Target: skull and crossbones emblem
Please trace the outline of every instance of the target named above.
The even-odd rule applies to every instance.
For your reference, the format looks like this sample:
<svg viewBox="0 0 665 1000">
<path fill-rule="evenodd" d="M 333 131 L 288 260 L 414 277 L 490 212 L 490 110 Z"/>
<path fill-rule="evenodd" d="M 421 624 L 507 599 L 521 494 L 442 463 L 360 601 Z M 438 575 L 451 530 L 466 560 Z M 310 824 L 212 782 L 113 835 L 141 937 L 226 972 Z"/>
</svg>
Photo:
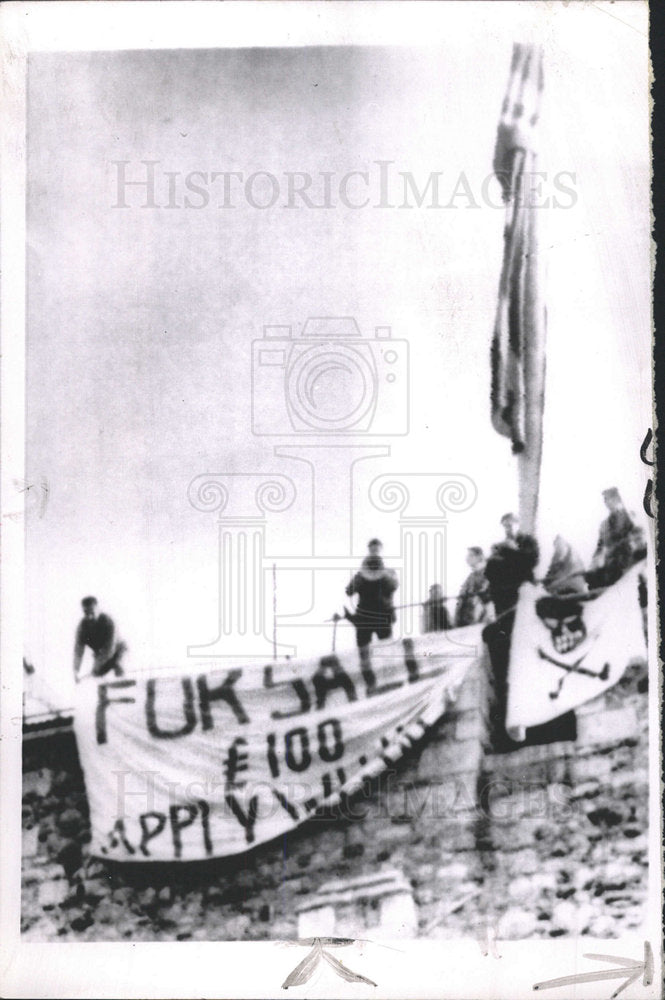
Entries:
<svg viewBox="0 0 665 1000">
<path fill-rule="evenodd" d="M 536 602 L 536 612 L 543 623 L 549 631 L 554 649 L 559 655 L 564 655 L 576 649 L 587 638 L 587 631 L 583 618 L 583 604 L 576 599 L 566 598 L 559 599 L 551 597 L 545 597 Z"/>
<path fill-rule="evenodd" d="M 584 642 L 588 634 L 583 618 L 583 604 L 575 598 L 544 597 L 536 602 L 536 613 L 549 631 L 554 649 L 560 656 L 570 653 Z M 584 652 L 575 662 L 562 661 L 552 656 L 539 647 L 538 652 L 540 658 L 564 671 L 554 690 L 548 694 L 551 699 L 558 698 L 567 676 L 574 673 L 606 681 L 609 676 L 610 665 L 606 662 L 600 671 L 595 671 L 582 666 L 588 651 Z"/>
</svg>

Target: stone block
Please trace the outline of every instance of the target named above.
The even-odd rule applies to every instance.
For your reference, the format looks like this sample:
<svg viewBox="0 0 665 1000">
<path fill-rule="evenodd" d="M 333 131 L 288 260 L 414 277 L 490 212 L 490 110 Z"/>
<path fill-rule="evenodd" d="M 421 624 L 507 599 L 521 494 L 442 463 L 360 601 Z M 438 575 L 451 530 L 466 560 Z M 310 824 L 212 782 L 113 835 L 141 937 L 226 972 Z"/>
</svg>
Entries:
<svg viewBox="0 0 665 1000">
<path fill-rule="evenodd" d="M 591 713 L 578 715 L 577 742 L 579 746 L 608 743 L 618 740 L 639 736 L 639 723 L 634 705 L 625 705 L 620 708 L 609 710 L 601 710 Z"/>
<path fill-rule="evenodd" d="M 498 921 L 497 930 L 497 934 L 500 939 L 507 940 L 521 939 L 527 937 L 531 937 L 537 929 L 537 916 L 531 911 L 515 907 L 510 907 L 502 916 Z"/>
<path fill-rule="evenodd" d="M 413 896 L 410 890 L 385 897 L 381 902 L 379 927 L 375 929 L 376 936 L 388 940 L 405 938 L 409 939 L 416 936 L 418 924 L 417 912 Z"/>
<path fill-rule="evenodd" d="M 535 850 L 530 848 L 510 853 L 506 859 L 509 872 L 514 875 L 531 875 L 539 871 L 540 865 L 540 861 Z"/>
<path fill-rule="evenodd" d="M 39 886 L 38 893 L 38 905 L 45 910 L 51 910 L 63 903 L 69 894 L 69 886 L 65 879 L 42 882 Z"/>
<path fill-rule="evenodd" d="M 436 880 L 451 884 L 456 884 L 469 878 L 470 870 L 469 864 L 465 862 L 459 861 L 438 868 L 436 871 Z"/>
<path fill-rule="evenodd" d="M 22 835 L 22 858 L 34 858 L 39 852 L 39 828 L 35 826 L 28 830 L 23 828 Z"/>
<path fill-rule="evenodd" d="M 485 740 L 487 733 L 487 725 L 483 714 L 475 709 L 462 712 L 455 723 L 455 738 L 457 741 L 470 740 Z"/>
<path fill-rule="evenodd" d="M 31 793 L 36 795 L 41 798 L 48 795 L 51 787 L 52 777 L 52 772 L 46 768 L 33 771 L 24 772 L 22 780 L 22 790 L 24 796 Z"/>
<path fill-rule="evenodd" d="M 470 676 L 464 679 L 458 690 L 454 705 L 456 711 L 462 712 L 468 709 L 480 709 L 485 710 L 487 701 L 487 695 L 479 677 Z"/>
<path fill-rule="evenodd" d="M 604 784 L 609 780 L 612 769 L 612 760 L 607 756 L 592 755 L 588 756 L 576 758 L 570 761 L 570 770 L 571 778 L 574 784 L 585 782 L 592 780 L 596 780 Z"/>
</svg>

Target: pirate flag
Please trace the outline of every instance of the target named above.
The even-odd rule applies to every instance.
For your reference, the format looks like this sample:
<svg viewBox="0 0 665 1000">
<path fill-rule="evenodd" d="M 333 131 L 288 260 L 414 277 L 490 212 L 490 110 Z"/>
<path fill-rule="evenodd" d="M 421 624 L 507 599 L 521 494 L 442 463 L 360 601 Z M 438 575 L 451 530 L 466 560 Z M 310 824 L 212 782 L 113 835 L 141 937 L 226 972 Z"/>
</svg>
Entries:
<svg viewBox="0 0 665 1000">
<path fill-rule="evenodd" d="M 629 663 L 646 655 L 642 615 L 639 602 L 639 586 L 643 565 L 639 563 L 599 597 L 591 599 L 584 595 L 573 594 L 558 597 L 548 594 L 542 586 L 526 583 L 521 586 L 512 638 L 508 680 L 506 728 L 512 731 L 541 724 L 596 697 L 620 679 Z"/>
</svg>

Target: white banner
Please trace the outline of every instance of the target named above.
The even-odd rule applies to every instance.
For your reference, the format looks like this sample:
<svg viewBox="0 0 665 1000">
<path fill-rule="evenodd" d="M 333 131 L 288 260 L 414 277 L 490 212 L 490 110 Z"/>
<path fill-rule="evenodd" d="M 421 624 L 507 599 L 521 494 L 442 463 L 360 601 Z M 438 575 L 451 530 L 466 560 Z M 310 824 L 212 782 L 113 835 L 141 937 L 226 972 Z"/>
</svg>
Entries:
<svg viewBox="0 0 665 1000">
<path fill-rule="evenodd" d="M 468 668 L 481 655 L 481 625 L 434 634 L 417 638 L 374 643 L 362 661 L 358 653 L 235 668 L 207 666 L 189 675 L 83 681 L 79 686 L 75 730 L 90 808 L 93 853 L 125 861 L 190 860 L 237 854 L 288 831 L 311 817 L 320 806 L 334 804 L 394 762 L 444 712 L 448 701 L 454 698 Z"/>
<path fill-rule="evenodd" d="M 551 596 L 541 587 L 526 582 L 521 587 L 512 635 L 506 725 L 508 730 L 533 726 L 548 721 L 596 697 L 619 680 L 630 662 L 647 655 L 638 593 L 639 575 L 644 572 L 644 564 L 638 564 L 596 599 L 585 599 L 583 595 Z"/>
</svg>

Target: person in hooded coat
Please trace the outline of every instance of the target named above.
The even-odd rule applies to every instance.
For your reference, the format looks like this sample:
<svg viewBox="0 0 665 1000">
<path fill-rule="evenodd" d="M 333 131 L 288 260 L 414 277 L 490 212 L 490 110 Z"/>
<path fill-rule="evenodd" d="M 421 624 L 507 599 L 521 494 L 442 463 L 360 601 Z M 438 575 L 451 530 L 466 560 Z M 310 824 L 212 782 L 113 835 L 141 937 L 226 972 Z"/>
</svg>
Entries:
<svg viewBox="0 0 665 1000">
<path fill-rule="evenodd" d="M 372 539 L 368 545 L 368 555 L 364 559 L 359 570 L 354 576 L 346 588 L 346 594 L 350 596 L 357 595 L 357 603 L 354 613 L 346 611 L 345 615 L 352 623 L 356 630 L 356 641 L 359 648 L 368 646 L 375 634 L 378 640 L 392 638 L 392 628 L 395 618 L 393 596 L 398 587 L 398 580 L 394 571 L 386 568 L 381 557 L 382 543 L 377 539 Z"/>
<path fill-rule="evenodd" d="M 546 589 L 552 594 L 561 595 L 579 593 L 586 593 L 588 589 L 585 577 L 585 566 L 580 558 L 570 545 L 561 535 L 557 535 L 554 540 L 554 550 L 551 562 L 543 582 Z"/>
</svg>

